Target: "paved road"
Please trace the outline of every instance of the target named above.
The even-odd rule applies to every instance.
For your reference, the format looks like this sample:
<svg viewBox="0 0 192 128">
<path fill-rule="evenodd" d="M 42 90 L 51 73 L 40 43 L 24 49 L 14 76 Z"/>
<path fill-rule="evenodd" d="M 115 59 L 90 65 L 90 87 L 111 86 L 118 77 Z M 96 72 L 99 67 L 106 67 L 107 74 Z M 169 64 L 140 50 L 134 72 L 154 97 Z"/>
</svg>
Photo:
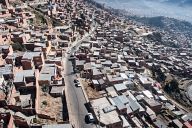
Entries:
<svg viewBox="0 0 192 128">
<path fill-rule="evenodd" d="M 72 65 L 70 61 L 66 61 L 65 64 L 65 83 L 66 86 L 65 91 L 68 104 L 69 116 L 71 122 L 75 127 L 76 128 L 93 128 L 93 125 L 91 124 L 86 124 L 85 121 L 85 116 L 88 112 L 85 106 L 86 100 L 85 98 L 82 90 L 81 87 L 77 87 L 75 86 L 73 81 L 76 76 L 73 74 L 71 73 L 73 72 Z"/>
<path fill-rule="evenodd" d="M 88 112 L 85 106 L 86 100 L 85 98 L 81 87 L 76 87 L 74 84 L 74 78 L 77 77 L 73 73 L 72 63 L 68 59 L 72 53 L 73 54 L 75 52 L 75 48 L 79 46 L 80 45 L 82 41 L 86 40 L 95 30 L 97 28 L 97 24 L 96 24 L 91 31 L 91 32 L 86 34 L 82 39 L 75 42 L 73 42 L 72 46 L 67 49 L 67 51 L 63 60 L 64 62 L 64 70 L 65 88 L 65 92 L 69 114 L 69 119 L 72 124 L 76 128 L 93 128 L 96 126 L 92 124 L 87 124 L 85 121 L 85 116 Z M 68 51 L 69 54 L 67 54 Z"/>
</svg>

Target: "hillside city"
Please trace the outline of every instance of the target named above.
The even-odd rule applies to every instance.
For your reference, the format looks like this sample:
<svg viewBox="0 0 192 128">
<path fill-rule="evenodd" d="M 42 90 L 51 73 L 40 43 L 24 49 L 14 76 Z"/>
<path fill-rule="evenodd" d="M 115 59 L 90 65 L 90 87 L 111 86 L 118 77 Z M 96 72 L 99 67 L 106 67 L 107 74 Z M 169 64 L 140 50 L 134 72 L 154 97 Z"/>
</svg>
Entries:
<svg viewBox="0 0 192 128">
<path fill-rule="evenodd" d="M 180 37 L 179 41 L 170 34 L 139 23 L 122 15 L 118 10 L 109 8 L 92 0 L 1 0 L 0 3 L 0 128 L 169 128 L 192 128 L 192 48 L 188 47 L 189 43 Z"/>
</svg>

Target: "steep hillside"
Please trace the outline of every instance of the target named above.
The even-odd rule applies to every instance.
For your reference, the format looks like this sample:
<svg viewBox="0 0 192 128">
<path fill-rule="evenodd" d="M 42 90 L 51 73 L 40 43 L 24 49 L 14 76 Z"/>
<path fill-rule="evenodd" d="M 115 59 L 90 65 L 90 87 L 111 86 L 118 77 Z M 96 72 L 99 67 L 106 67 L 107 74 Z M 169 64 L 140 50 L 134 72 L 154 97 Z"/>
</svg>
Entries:
<svg viewBox="0 0 192 128">
<path fill-rule="evenodd" d="M 127 18 L 132 20 L 148 26 L 152 27 L 161 31 L 163 31 L 168 34 L 174 39 L 178 41 L 179 46 L 184 47 L 191 47 L 191 43 L 190 40 L 192 40 L 192 24 L 188 22 L 179 20 L 172 18 L 165 17 L 161 16 L 157 17 L 146 17 L 130 16 L 126 16 L 129 17 Z"/>
</svg>

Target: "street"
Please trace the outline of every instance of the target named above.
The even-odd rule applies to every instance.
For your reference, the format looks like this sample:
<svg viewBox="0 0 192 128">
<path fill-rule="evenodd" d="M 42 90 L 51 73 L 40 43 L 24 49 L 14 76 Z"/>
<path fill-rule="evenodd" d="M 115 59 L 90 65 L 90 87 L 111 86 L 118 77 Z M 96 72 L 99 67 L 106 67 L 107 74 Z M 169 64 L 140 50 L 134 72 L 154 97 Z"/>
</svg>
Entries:
<svg viewBox="0 0 192 128">
<path fill-rule="evenodd" d="M 68 60 L 71 54 L 72 55 L 75 51 L 76 50 L 75 48 L 79 46 L 81 43 L 83 41 L 89 37 L 95 30 L 97 27 L 97 23 L 93 28 L 90 33 L 85 34 L 85 36 L 83 36 L 83 38 L 77 41 L 73 42 L 72 46 L 68 48 L 63 59 L 64 69 L 65 90 L 65 94 L 67 102 L 68 111 L 69 115 L 69 120 L 74 127 L 77 128 L 93 128 L 96 126 L 93 124 L 87 124 L 85 121 L 85 116 L 86 116 L 88 112 L 85 106 L 86 102 L 86 100 L 85 98 L 81 87 L 76 87 L 74 84 L 74 79 L 76 76 L 76 74 L 73 74 L 73 67 L 71 61 Z"/>
<path fill-rule="evenodd" d="M 71 122 L 74 126 L 76 128 L 93 128 L 93 125 L 91 124 L 86 124 L 85 121 L 85 116 L 88 112 L 85 106 L 86 100 L 85 98 L 82 90 L 81 87 L 76 87 L 74 84 L 74 78 L 76 77 L 75 74 L 72 74 L 73 71 L 71 62 L 66 60 L 68 59 L 66 57 L 65 71 L 65 83 L 66 87 L 65 90 L 66 98 L 68 103 L 69 117 Z"/>
</svg>

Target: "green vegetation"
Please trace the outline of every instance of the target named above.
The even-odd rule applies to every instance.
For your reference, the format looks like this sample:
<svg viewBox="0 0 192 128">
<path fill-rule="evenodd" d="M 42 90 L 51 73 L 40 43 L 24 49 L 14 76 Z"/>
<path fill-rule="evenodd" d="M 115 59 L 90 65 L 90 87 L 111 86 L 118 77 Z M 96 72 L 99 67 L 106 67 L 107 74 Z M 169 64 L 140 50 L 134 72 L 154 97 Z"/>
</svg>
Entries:
<svg viewBox="0 0 192 128">
<path fill-rule="evenodd" d="M 25 47 L 19 43 L 13 43 L 11 44 L 14 51 L 25 51 Z"/>
<path fill-rule="evenodd" d="M 41 123 L 37 117 L 34 117 L 36 118 L 33 118 L 32 122 L 33 120 L 33 123 L 40 124 Z"/>
<path fill-rule="evenodd" d="M 166 77 L 162 70 L 160 70 L 162 69 L 153 65 L 151 71 L 152 71 L 152 75 L 155 79 L 156 78 L 157 81 L 160 82 L 165 82 Z"/>
<path fill-rule="evenodd" d="M 47 101 L 44 100 L 42 103 L 43 105 L 47 106 L 48 105 Z"/>
<path fill-rule="evenodd" d="M 41 15 L 36 13 L 35 18 L 36 16 L 37 22 L 38 20 L 40 24 L 46 24 L 46 18 L 45 20 L 44 16 Z"/>
<path fill-rule="evenodd" d="M 180 92 L 179 88 L 179 84 L 177 80 L 176 79 L 172 79 L 171 81 L 166 83 L 164 89 L 167 93 L 173 93 L 171 92 L 179 93 Z"/>
<path fill-rule="evenodd" d="M 45 85 L 43 85 L 41 89 L 42 89 L 43 92 L 47 92 L 48 94 L 49 90 L 49 87 Z"/>
</svg>

